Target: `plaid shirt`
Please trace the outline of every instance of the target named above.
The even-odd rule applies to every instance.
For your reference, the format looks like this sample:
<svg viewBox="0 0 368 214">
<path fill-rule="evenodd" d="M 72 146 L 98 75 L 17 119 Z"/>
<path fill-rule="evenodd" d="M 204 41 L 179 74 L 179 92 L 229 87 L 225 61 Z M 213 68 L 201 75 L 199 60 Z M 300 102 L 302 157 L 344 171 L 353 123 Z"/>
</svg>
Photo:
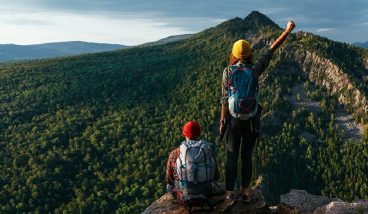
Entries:
<svg viewBox="0 0 368 214">
<path fill-rule="evenodd" d="M 167 162 L 166 169 L 166 184 L 173 185 L 175 180 L 179 180 L 179 177 L 176 170 L 176 160 L 179 156 L 180 154 L 180 150 L 178 146 L 177 148 L 170 152 L 170 154 Z"/>
</svg>

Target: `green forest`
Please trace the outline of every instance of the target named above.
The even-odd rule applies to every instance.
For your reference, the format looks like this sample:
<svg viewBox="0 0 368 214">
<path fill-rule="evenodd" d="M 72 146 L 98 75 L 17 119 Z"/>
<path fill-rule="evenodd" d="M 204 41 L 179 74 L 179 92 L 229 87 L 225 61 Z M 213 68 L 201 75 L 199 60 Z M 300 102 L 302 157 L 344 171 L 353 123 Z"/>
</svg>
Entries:
<svg viewBox="0 0 368 214">
<path fill-rule="evenodd" d="M 182 142 L 181 128 L 188 120 L 197 120 L 203 128 L 201 138 L 216 143 L 216 151 L 221 170 L 224 169 L 225 149 L 223 144 L 219 142 L 218 125 L 219 120 L 221 79 L 233 42 L 240 38 L 252 39 L 255 60 L 259 58 L 269 45 L 282 31 L 276 24 L 260 13 L 253 12 L 244 19 L 235 18 L 183 40 L 160 45 L 130 48 L 111 52 L 35 61 L 0 64 L 0 213 L 21 213 L 25 212 L 44 213 L 52 212 L 59 213 L 140 213 L 165 192 L 165 166 L 169 152 Z M 310 34 L 292 34 L 274 55 L 273 61 L 260 79 L 262 114 L 262 133 L 254 154 L 254 181 L 260 174 L 265 177 L 266 200 L 276 204 L 280 195 L 294 189 L 304 189 L 311 193 L 351 200 L 358 198 L 368 198 L 368 149 L 368 117 L 362 109 L 345 108 L 364 126 L 360 142 L 346 138 L 345 134 L 335 122 L 335 113 L 339 99 L 307 76 L 293 54 L 297 50 L 306 50 L 328 59 L 344 71 L 359 90 L 368 98 L 368 77 L 368 71 L 364 62 L 368 55 L 368 51 L 363 49 Z M 294 105 L 291 101 L 292 89 L 295 84 L 302 84 L 309 98 L 320 104 L 320 110 L 314 111 L 303 105 Z"/>
</svg>

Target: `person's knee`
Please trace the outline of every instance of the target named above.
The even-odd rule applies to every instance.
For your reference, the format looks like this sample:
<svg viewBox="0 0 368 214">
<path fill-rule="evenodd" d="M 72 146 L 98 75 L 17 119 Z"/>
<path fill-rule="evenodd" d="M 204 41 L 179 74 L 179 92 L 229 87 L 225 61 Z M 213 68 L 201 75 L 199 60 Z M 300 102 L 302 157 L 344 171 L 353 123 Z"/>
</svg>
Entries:
<svg viewBox="0 0 368 214">
<path fill-rule="evenodd" d="M 247 150 L 243 153 L 242 158 L 244 158 L 248 160 L 252 158 L 253 149 L 248 149 L 250 150 Z"/>
<path fill-rule="evenodd" d="M 235 146 L 232 144 L 227 144 L 226 147 L 227 152 L 228 156 L 229 154 L 233 156 L 235 156 L 235 154 L 234 154 L 236 150 Z"/>
<path fill-rule="evenodd" d="M 237 151 L 229 150 L 228 148 L 227 153 L 227 160 L 234 160 L 234 161 L 238 160 L 239 152 Z"/>
</svg>

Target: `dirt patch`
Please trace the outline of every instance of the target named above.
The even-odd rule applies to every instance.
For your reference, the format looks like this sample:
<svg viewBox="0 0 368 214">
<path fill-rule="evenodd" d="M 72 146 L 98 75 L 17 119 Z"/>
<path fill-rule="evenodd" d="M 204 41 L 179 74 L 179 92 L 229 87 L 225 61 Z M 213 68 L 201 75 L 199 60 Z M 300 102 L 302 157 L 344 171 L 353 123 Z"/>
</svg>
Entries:
<svg viewBox="0 0 368 214">
<path fill-rule="evenodd" d="M 349 139 L 360 142 L 362 137 L 362 129 L 363 129 L 362 125 L 355 122 L 351 114 L 347 113 L 345 109 L 344 109 L 342 105 L 338 105 L 338 106 L 335 110 L 335 121 L 339 128 L 340 126 L 344 132 L 344 136 L 348 139 Z"/>
</svg>

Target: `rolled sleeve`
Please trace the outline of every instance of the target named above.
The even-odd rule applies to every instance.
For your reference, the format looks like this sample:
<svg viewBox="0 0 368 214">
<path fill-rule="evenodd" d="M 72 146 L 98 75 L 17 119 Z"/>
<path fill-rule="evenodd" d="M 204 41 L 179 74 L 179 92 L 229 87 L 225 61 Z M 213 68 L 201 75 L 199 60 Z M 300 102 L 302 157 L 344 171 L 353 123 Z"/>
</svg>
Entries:
<svg viewBox="0 0 368 214">
<path fill-rule="evenodd" d="M 170 153 L 166 166 L 166 184 L 169 185 L 174 185 L 174 182 L 177 176 L 176 175 L 176 160 L 179 156 L 180 154 L 180 150 L 178 146 L 177 148 L 170 152 Z"/>
<path fill-rule="evenodd" d="M 273 51 L 270 49 L 268 49 L 262 56 L 260 60 L 257 61 L 253 68 L 253 69 L 257 74 L 259 76 L 263 73 L 268 66 L 272 58 L 274 51 Z"/>
<path fill-rule="evenodd" d="M 224 104 L 228 104 L 228 70 L 230 69 L 226 68 L 225 68 L 223 72 L 222 82 L 221 87 L 221 102 L 219 103 Z"/>
</svg>

